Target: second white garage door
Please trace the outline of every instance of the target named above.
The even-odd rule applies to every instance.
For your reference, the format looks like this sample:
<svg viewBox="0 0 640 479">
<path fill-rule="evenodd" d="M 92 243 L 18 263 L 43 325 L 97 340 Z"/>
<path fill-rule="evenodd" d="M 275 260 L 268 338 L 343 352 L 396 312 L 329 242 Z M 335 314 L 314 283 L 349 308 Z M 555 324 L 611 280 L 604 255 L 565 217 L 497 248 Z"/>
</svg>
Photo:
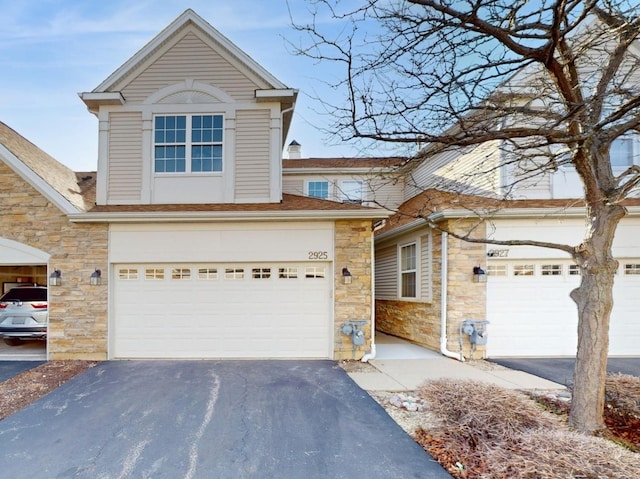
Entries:
<svg viewBox="0 0 640 479">
<path fill-rule="evenodd" d="M 275 263 L 253 264 L 237 263 L 233 264 L 120 264 L 114 266 L 114 284 L 112 357 L 120 358 L 330 358 L 332 323 L 332 272 L 330 263 Z"/>
<path fill-rule="evenodd" d="M 577 345 L 577 307 L 568 295 L 580 282 L 579 270 L 572 262 L 564 260 L 537 260 L 495 261 L 488 263 L 487 301 L 488 337 L 487 352 L 490 357 L 509 356 L 575 356 Z M 634 356 L 640 354 L 640 323 L 637 319 L 640 309 L 640 259 L 622 260 L 614 284 L 614 307 L 611 318 L 609 351 L 611 356 Z"/>
</svg>

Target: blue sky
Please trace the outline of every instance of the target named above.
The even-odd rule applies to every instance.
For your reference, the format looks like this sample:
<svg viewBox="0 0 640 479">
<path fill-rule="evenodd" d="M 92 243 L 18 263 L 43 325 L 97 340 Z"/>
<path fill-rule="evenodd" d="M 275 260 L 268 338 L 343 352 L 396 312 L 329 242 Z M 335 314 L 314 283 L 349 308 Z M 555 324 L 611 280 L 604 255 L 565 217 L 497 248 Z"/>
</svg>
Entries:
<svg viewBox="0 0 640 479">
<path fill-rule="evenodd" d="M 95 171 L 97 159 L 97 118 L 89 113 L 77 94 L 84 91 L 91 91 L 186 9 L 190 7 L 286 85 L 301 90 L 288 142 L 294 139 L 301 143 L 303 156 L 316 157 L 339 156 L 361 156 L 363 152 L 355 146 L 338 143 L 317 130 L 330 124 L 330 119 L 317 113 L 322 107 L 311 98 L 328 92 L 323 80 L 340 74 L 332 65 L 315 65 L 311 60 L 294 55 L 284 38 L 294 42 L 300 36 L 291 26 L 286 0 L 195 0 L 187 2 L 160 0 L 113 0 L 106 2 L 91 0 L 0 0 L 0 55 L 2 70 L 0 77 L 0 120 L 75 171 Z M 297 22 L 308 22 L 307 3 L 303 0 L 289 0 L 292 13 Z M 372 157 L 385 154 L 371 149 L 364 153 Z"/>
</svg>

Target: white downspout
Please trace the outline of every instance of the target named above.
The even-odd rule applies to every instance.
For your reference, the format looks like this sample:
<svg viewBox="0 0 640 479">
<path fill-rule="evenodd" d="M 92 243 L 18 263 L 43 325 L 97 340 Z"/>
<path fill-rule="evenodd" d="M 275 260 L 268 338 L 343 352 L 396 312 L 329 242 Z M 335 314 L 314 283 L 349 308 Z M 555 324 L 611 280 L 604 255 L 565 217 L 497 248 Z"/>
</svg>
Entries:
<svg viewBox="0 0 640 479">
<path fill-rule="evenodd" d="M 441 236 L 441 323 L 440 346 L 440 352 L 444 355 L 464 362 L 465 360 L 462 352 L 458 353 L 453 352 L 447 349 L 447 294 L 448 272 L 448 234 L 442 231 Z"/>
<path fill-rule="evenodd" d="M 374 236 L 375 230 L 372 230 L 371 236 L 371 308 L 371 346 L 370 351 L 365 354 L 361 359 L 361 362 L 365 363 L 376 358 L 375 330 L 375 257 Z"/>
</svg>

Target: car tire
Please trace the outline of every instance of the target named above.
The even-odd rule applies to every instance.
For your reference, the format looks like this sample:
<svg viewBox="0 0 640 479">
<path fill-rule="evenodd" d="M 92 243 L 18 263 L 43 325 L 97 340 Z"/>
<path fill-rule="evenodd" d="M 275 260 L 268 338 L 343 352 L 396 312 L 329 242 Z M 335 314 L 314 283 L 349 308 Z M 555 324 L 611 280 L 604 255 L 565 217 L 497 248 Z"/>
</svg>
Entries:
<svg viewBox="0 0 640 479">
<path fill-rule="evenodd" d="M 4 338 L 4 341 L 7 345 L 12 346 L 17 346 L 21 344 L 23 342 L 19 339 L 15 338 Z"/>
</svg>

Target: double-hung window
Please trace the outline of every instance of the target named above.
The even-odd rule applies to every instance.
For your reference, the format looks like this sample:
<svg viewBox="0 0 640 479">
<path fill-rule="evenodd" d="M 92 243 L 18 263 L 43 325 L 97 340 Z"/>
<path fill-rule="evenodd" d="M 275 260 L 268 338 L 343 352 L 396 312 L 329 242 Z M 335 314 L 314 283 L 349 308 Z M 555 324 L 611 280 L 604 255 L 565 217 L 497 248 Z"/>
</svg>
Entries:
<svg viewBox="0 0 640 479">
<path fill-rule="evenodd" d="M 634 153 L 633 148 L 633 137 L 621 137 L 616 139 L 611 143 L 610 150 L 610 160 L 612 167 L 626 167 L 633 164 L 633 157 Z"/>
<path fill-rule="evenodd" d="M 416 243 L 412 243 L 400 247 L 400 254 L 401 282 L 400 286 L 401 292 L 401 297 L 406 298 L 417 298 L 417 250 Z"/>
<path fill-rule="evenodd" d="M 154 117 L 154 172 L 159 173 L 198 173 L 221 172 L 223 164 L 222 160 L 223 148 L 223 115 L 161 115 Z"/>
<path fill-rule="evenodd" d="M 308 191 L 308 196 L 316 198 L 324 199 L 328 199 L 329 195 L 329 181 L 309 181 L 307 185 Z"/>
<path fill-rule="evenodd" d="M 340 197 L 344 203 L 350 203 L 361 204 L 363 200 L 363 185 L 362 181 L 356 180 L 345 180 L 340 183 Z"/>
</svg>

